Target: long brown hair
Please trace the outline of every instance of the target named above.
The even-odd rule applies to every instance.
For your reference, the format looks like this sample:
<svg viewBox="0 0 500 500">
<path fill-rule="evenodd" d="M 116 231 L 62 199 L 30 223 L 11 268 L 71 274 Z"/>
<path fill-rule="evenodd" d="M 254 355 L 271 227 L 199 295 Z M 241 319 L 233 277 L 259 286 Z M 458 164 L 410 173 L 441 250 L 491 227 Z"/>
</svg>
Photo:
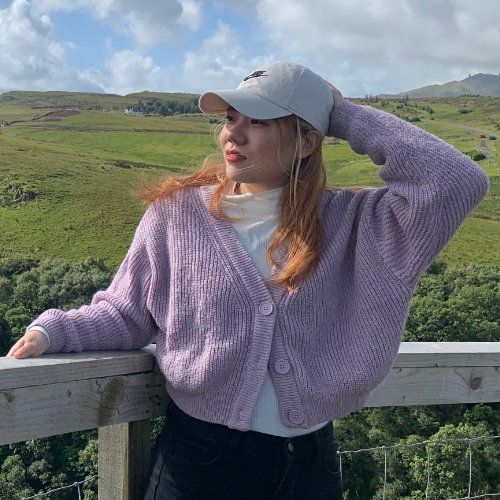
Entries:
<svg viewBox="0 0 500 500">
<path fill-rule="evenodd" d="M 285 127 L 294 127 L 296 136 L 295 147 L 295 157 L 292 166 L 287 173 L 287 182 L 281 198 L 281 212 L 276 235 L 267 252 L 267 261 L 278 267 L 279 273 L 271 279 L 274 283 L 286 285 L 288 291 L 294 291 L 297 285 L 316 271 L 323 244 L 324 234 L 318 211 L 320 200 L 326 185 L 326 174 L 323 162 L 321 143 L 308 157 L 302 158 L 302 148 L 303 140 L 314 127 L 301 119 L 294 115 L 277 119 L 280 127 L 280 140 L 283 140 Z M 223 195 L 228 194 L 234 182 L 226 176 L 224 161 L 220 155 L 211 155 L 205 161 L 201 169 L 191 175 L 183 176 L 170 176 L 160 183 L 152 184 L 143 181 L 139 195 L 142 199 L 149 202 L 170 196 L 179 189 L 207 185 L 217 185 L 216 189 L 210 200 L 209 209 L 213 216 L 223 220 L 234 220 L 224 214 L 222 207 Z M 277 259 L 281 249 L 286 249 L 286 260 L 282 265 Z"/>
</svg>

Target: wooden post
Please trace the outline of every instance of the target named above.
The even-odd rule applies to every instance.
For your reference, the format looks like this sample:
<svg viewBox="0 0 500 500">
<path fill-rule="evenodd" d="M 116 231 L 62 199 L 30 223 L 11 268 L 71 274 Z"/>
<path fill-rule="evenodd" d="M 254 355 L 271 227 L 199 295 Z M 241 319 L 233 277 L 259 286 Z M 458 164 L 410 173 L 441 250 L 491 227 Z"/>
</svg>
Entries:
<svg viewBox="0 0 500 500">
<path fill-rule="evenodd" d="M 143 498 L 145 479 L 148 471 L 151 453 L 151 421 L 147 419 L 138 421 L 107 426 L 98 428 L 99 445 L 98 450 L 98 500 L 138 500 Z"/>
</svg>

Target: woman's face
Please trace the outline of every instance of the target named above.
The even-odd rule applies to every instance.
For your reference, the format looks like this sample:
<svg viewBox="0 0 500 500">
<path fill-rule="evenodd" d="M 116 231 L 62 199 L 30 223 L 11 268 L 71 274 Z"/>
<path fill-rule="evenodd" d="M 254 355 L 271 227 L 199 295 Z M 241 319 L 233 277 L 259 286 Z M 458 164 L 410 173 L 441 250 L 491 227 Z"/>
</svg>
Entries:
<svg viewBox="0 0 500 500">
<path fill-rule="evenodd" d="M 240 193 L 256 193 L 280 187 L 286 183 L 286 174 L 290 171 L 295 157 L 296 143 L 295 131 L 292 125 L 293 121 L 273 119 L 265 120 L 257 120 L 244 115 L 230 107 L 227 112 L 226 122 L 220 135 L 220 143 L 224 157 L 227 175 L 231 180 L 240 183 Z"/>
</svg>

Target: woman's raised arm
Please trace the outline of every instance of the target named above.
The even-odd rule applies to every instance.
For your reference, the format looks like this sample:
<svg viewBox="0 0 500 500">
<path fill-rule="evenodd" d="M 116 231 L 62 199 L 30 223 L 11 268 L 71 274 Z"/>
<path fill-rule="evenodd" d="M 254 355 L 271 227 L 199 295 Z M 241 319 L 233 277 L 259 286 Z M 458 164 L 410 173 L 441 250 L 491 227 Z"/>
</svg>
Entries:
<svg viewBox="0 0 500 500">
<path fill-rule="evenodd" d="M 385 187 L 368 191 L 365 195 L 360 223 L 363 229 L 361 233 L 380 255 L 385 263 L 386 267 L 406 283 L 415 283 L 421 273 L 433 260 L 453 235 L 465 218 L 487 193 L 489 183 L 487 175 L 472 160 L 449 144 L 429 133 L 395 116 L 368 106 L 360 106 L 344 100 L 332 112 L 329 133 L 339 138 L 347 140 L 355 152 L 368 155 L 376 165 L 383 165 L 378 174 L 385 183 Z"/>
</svg>

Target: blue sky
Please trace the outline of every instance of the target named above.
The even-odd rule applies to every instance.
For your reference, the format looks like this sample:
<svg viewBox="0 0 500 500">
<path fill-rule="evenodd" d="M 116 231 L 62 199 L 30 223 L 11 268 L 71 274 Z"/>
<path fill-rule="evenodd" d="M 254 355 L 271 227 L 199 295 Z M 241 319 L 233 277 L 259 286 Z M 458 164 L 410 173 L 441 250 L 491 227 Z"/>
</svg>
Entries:
<svg viewBox="0 0 500 500">
<path fill-rule="evenodd" d="M 60 90 L 105 92 L 123 94 L 144 90 L 170 92 L 197 92 L 234 87 L 248 74 L 263 64 L 275 60 L 293 61 L 309 66 L 335 85 L 347 96 L 354 97 L 382 93 L 395 93 L 431 84 L 463 79 L 470 73 L 500 73 L 500 4 L 498 0 L 333 0 L 73 0 L 0 0 L 0 92 L 12 90 Z"/>
</svg>

